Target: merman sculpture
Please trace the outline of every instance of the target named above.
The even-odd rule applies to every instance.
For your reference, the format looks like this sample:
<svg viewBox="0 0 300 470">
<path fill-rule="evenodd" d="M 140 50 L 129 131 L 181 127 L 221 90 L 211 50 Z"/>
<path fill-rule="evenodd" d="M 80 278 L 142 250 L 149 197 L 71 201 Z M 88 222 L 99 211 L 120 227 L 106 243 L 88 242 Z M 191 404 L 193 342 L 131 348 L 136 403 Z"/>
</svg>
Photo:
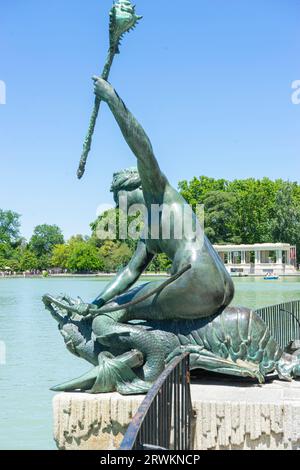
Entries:
<svg viewBox="0 0 300 470">
<path fill-rule="evenodd" d="M 57 298 L 46 294 L 43 299 L 46 307 L 57 321 L 67 346 L 71 352 L 93 364 L 94 368 L 84 376 L 52 389 L 64 391 L 80 390 L 95 393 L 118 391 L 123 394 L 143 393 L 147 391 L 173 357 L 185 351 L 191 352 L 191 368 L 200 368 L 226 374 L 256 378 L 261 384 L 267 374 L 276 370 L 281 378 L 288 380 L 300 374 L 300 359 L 284 353 L 271 336 L 268 328 L 256 313 L 248 309 L 228 307 L 233 298 L 234 290 L 232 280 L 220 258 L 204 234 L 196 215 L 179 193 L 171 186 L 167 178 L 162 172 L 155 157 L 151 143 L 144 130 L 106 79 L 109 73 L 105 73 L 103 78 L 94 77 L 96 100 L 96 112 L 93 117 L 78 176 L 82 177 L 100 102 L 106 102 L 114 116 L 128 145 L 137 159 L 137 169 L 125 170 L 115 175 L 112 188 L 117 206 L 121 195 L 125 194 L 130 204 L 143 204 L 147 210 L 148 217 L 147 224 L 148 230 L 139 241 L 136 251 L 127 266 L 119 272 L 102 293 L 90 304 L 64 296 Z M 120 1 L 112 8 L 110 31 L 110 54 L 117 51 L 118 37 L 134 25 L 138 18 L 129 1 Z M 172 262 L 171 277 L 165 281 L 154 281 L 132 288 L 155 256 L 160 253 L 166 253 Z M 182 217 L 191 220 L 190 229 L 183 232 L 181 237 L 177 236 L 176 227 L 182 224 Z M 169 237 L 163 237 L 164 227 L 170 213 L 171 206 L 173 217 Z M 155 223 L 151 217 L 153 204 L 161 206 L 161 215 Z M 153 223 L 155 227 L 153 238 Z"/>
</svg>

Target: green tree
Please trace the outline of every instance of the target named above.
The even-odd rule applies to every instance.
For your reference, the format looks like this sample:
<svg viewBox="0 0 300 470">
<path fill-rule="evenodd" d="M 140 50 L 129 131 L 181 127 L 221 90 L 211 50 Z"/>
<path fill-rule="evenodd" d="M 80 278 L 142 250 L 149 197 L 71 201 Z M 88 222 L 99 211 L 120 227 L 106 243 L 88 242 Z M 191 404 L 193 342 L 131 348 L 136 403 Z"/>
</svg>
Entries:
<svg viewBox="0 0 300 470">
<path fill-rule="evenodd" d="M 21 270 L 20 264 L 20 260 L 14 257 L 10 259 L 9 258 L 7 266 L 12 270 L 10 271 L 16 272 L 20 272 Z"/>
<path fill-rule="evenodd" d="M 141 214 L 134 216 L 126 217 L 122 211 L 118 209 L 110 209 L 99 216 L 95 221 L 90 224 L 92 231 L 92 235 L 91 239 L 96 246 L 100 248 L 107 241 L 111 241 L 120 242 L 126 244 L 132 252 L 136 249 L 137 244 L 137 240 L 130 238 L 129 236 L 125 239 L 121 237 L 120 230 L 120 226 L 122 226 L 122 230 L 126 231 L 127 235 L 128 235 L 128 229 L 131 222 L 138 220 L 138 230 L 141 231 L 143 224 L 143 219 Z M 113 235 L 113 239 L 105 238 L 106 239 L 101 238 L 102 234 L 99 229 L 107 232 L 109 227 Z"/>
<path fill-rule="evenodd" d="M 96 246 L 100 248 L 107 241 L 113 241 L 119 239 L 119 209 L 111 209 L 104 212 L 97 217 L 98 218 L 89 225 L 92 231 L 92 241 Z M 109 238 L 107 234 L 104 239 L 102 232 L 109 233 L 110 231 L 112 238 Z"/>
<path fill-rule="evenodd" d="M 65 269 L 67 268 L 68 259 L 70 254 L 70 248 L 69 244 L 62 244 L 54 246 L 52 253 L 51 261 L 51 265 L 54 267 Z"/>
<path fill-rule="evenodd" d="M 0 270 L 4 271 L 8 265 L 8 260 L 0 254 Z"/>
<path fill-rule="evenodd" d="M 14 250 L 12 246 L 10 244 L 2 242 L 2 244 L 0 241 L 0 257 L 4 259 L 9 259 L 12 257 Z"/>
<path fill-rule="evenodd" d="M 240 238 L 240 242 L 248 244 L 269 242 L 271 239 L 271 220 L 273 213 L 273 208 L 277 190 L 281 181 L 274 182 L 267 178 L 260 180 L 256 180 L 253 178 L 242 180 L 235 180 L 228 185 L 228 190 L 236 195 L 236 203 L 234 207 L 234 216 L 232 221 L 234 235 Z"/>
<path fill-rule="evenodd" d="M 21 246 L 17 246 L 15 247 L 11 245 L 8 243 L 0 243 L 0 270 L 5 270 L 9 268 L 13 271 L 18 271 L 20 270 L 19 265 L 20 258 L 22 251 L 22 250 Z"/>
<path fill-rule="evenodd" d="M 165 272 L 169 271 L 172 265 L 171 261 L 166 254 L 162 253 L 157 255 L 156 255 L 154 259 L 151 262 L 147 270 L 147 271 L 152 272 L 158 273 L 161 272 Z"/>
<path fill-rule="evenodd" d="M 119 270 L 123 266 L 128 263 L 132 255 L 133 251 L 124 243 L 117 241 L 110 240 L 106 240 L 99 249 L 99 254 L 103 262 L 103 270 L 106 272 L 113 272 Z"/>
<path fill-rule="evenodd" d="M 56 225 L 51 225 L 43 224 L 35 227 L 34 231 L 29 243 L 30 248 L 38 257 L 47 255 L 50 257 L 53 249 L 55 245 L 64 244 L 64 238 L 61 229 Z M 47 258 L 48 260 L 51 258 Z"/>
<path fill-rule="evenodd" d="M 280 190 L 277 192 L 274 207 L 274 216 L 271 224 L 273 241 L 292 244 L 297 246 L 298 255 L 300 255 L 300 205 L 297 199 L 295 183 L 285 182 Z"/>
<path fill-rule="evenodd" d="M 276 195 L 285 183 L 281 180 L 272 181 L 268 178 L 264 178 L 259 180 L 252 178 L 241 180 L 227 181 L 223 179 L 218 180 L 202 176 L 199 178 L 195 178 L 189 183 L 185 181 L 179 183 L 180 192 L 190 205 L 205 204 L 206 233 L 213 243 L 247 243 L 247 244 L 268 242 L 272 240 L 272 221 L 274 217 L 274 210 Z M 299 187 L 297 184 L 294 189 L 294 199 L 298 198 L 298 204 L 300 201 L 300 194 Z"/>
<path fill-rule="evenodd" d="M 206 194 L 204 208 L 205 206 L 205 232 L 212 243 L 216 243 L 223 244 L 227 242 L 239 243 L 240 239 L 236 235 L 234 231 L 233 223 L 235 211 L 236 197 L 232 192 L 220 191 L 213 191 Z"/>
<path fill-rule="evenodd" d="M 99 255 L 98 249 L 92 244 L 88 242 L 84 241 L 72 241 L 69 245 L 67 256 L 67 260 L 65 265 L 68 270 L 72 272 L 77 272 L 81 273 L 88 272 L 95 272 L 103 270 L 103 263 Z"/>
<path fill-rule="evenodd" d="M 111 256 L 113 271 L 117 271 L 128 264 L 132 256 L 133 252 L 130 248 L 126 243 L 120 243 L 115 246 Z"/>
<path fill-rule="evenodd" d="M 224 179 L 216 179 L 203 176 L 198 177 L 200 178 L 194 177 L 189 184 L 187 181 L 182 181 L 178 183 L 178 186 L 181 194 L 190 205 L 194 208 L 198 204 L 204 204 L 207 196 L 207 194 L 217 191 L 226 191 L 228 186 L 228 182 Z"/>
<path fill-rule="evenodd" d="M 19 263 L 19 269 L 22 271 L 30 271 L 38 269 L 38 259 L 36 255 L 31 250 L 27 248 L 22 252 Z"/>
<path fill-rule="evenodd" d="M 13 245 L 17 243 L 20 238 L 20 215 L 10 210 L 5 211 L 0 208 L 0 243 L 7 243 Z"/>
<path fill-rule="evenodd" d="M 40 255 L 42 256 L 37 257 L 38 261 L 37 268 L 39 270 L 46 270 L 52 267 L 51 258 L 52 260 L 52 253 L 47 253 L 49 254 Z"/>
</svg>

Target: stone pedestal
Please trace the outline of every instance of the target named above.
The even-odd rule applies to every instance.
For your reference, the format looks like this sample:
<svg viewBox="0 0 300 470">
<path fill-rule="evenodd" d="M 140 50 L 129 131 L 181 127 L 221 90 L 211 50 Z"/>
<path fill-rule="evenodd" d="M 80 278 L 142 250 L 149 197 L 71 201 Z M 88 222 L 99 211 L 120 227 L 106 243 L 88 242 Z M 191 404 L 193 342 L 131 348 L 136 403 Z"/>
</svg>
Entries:
<svg viewBox="0 0 300 470">
<path fill-rule="evenodd" d="M 243 449 L 300 449 L 300 382 L 289 383 L 276 381 L 262 386 L 235 381 L 231 383 L 229 378 L 211 379 L 206 377 L 191 385 L 193 406 L 196 413 L 194 444 L 194 450 Z M 76 393 L 62 393 L 54 396 L 54 437 L 59 449 L 76 450 L 110 450 L 117 449 L 132 418 L 144 396 L 123 397 L 118 394 L 92 395 Z"/>
<path fill-rule="evenodd" d="M 289 382 L 275 381 L 271 383 L 262 385 L 247 385 L 243 382 L 236 382 L 229 384 L 230 379 L 223 379 L 216 381 L 206 380 L 192 386 L 193 407 L 196 412 L 195 449 L 200 450 L 238 449 L 245 450 L 249 449 L 258 450 L 300 449 L 300 382 Z"/>
<path fill-rule="evenodd" d="M 60 393 L 54 397 L 53 401 L 54 421 L 54 437 L 57 447 L 61 450 L 113 450 L 117 449 L 122 441 L 128 427 L 141 402 L 143 401 L 145 395 L 137 396 L 123 397 L 117 393 L 96 395 L 92 395 L 83 393 Z"/>
</svg>

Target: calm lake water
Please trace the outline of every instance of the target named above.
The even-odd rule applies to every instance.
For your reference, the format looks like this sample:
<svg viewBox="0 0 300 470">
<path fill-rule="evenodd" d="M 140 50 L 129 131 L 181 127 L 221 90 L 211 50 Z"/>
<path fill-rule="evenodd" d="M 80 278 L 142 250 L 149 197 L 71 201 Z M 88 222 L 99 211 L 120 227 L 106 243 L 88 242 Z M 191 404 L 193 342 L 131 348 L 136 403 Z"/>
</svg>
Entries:
<svg viewBox="0 0 300 470">
<path fill-rule="evenodd" d="M 48 390 L 51 386 L 87 372 L 89 365 L 72 356 L 66 349 L 57 328 L 57 324 L 43 307 L 41 300 L 42 295 L 47 292 L 55 294 L 65 292 L 74 297 L 79 295 L 86 301 L 92 300 L 104 287 L 107 281 L 99 278 L 53 278 L 49 279 L 0 279 L 0 341 L 6 345 L 6 365 L 0 365 L 0 449 L 56 449 L 52 437 L 52 414 L 51 401 L 54 394 Z M 251 307 L 258 307 L 300 298 L 300 277 L 293 277 L 274 281 L 266 281 L 256 278 L 235 278 L 236 294 L 233 304 Z"/>
</svg>

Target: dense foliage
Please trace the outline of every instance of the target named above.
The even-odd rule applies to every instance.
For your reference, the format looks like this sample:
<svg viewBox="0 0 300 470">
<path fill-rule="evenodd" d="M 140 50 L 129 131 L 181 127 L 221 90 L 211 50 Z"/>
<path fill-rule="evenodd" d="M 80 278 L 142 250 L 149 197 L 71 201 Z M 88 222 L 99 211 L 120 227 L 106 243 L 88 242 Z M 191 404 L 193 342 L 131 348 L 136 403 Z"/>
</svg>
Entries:
<svg viewBox="0 0 300 470">
<path fill-rule="evenodd" d="M 285 242 L 297 246 L 298 257 L 300 253 L 300 186 L 296 183 L 280 180 L 272 181 L 267 178 L 257 180 L 252 178 L 230 181 L 202 176 L 189 182 L 183 181 L 179 183 L 179 190 L 188 203 L 194 207 L 203 204 L 205 209 L 205 231 L 212 243 L 218 244 L 231 243 L 244 243 Z M 119 222 L 120 215 L 118 210 L 112 210 L 104 214 L 91 224 L 91 237 L 85 237 L 78 235 L 65 242 L 61 229 L 57 226 L 44 224 L 35 227 L 31 239 L 27 241 L 20 235 L 20 215 L 10 210 L 0 210 L 0 271 L 13 271 L 18 272 L 57 269 L 75 273 L 98 272 L 115 272 L 128 263 L 136 247 L 137 241 L 131 239 L 121 240 L 118 230 L 116 240 L 101 240 L 97 235 L 98 224 L 105 218 L 110 223 Z M 154 272 L 167 271 L 171 265 L 170 260 L 164 255 L 158 255 L 147 269 Z"/>
<path fill-rule="evenodd" d="M 228 181 L 201 176 L 189 182 L 183 181 L 179 183 L 181 193 L 190 205 L 204 204 L 205 212 L 205 230 L 212 243 L 218 244 L 231 243 L 243 243 L 248 244 L 274 242 L 283 242 L 297 245 L 298 253 L 300 249 L 300 186 L 296 183 L 280 180 L 272 181 L 266 177 L 260 180 L 251 179 Z"/>
</svg>

